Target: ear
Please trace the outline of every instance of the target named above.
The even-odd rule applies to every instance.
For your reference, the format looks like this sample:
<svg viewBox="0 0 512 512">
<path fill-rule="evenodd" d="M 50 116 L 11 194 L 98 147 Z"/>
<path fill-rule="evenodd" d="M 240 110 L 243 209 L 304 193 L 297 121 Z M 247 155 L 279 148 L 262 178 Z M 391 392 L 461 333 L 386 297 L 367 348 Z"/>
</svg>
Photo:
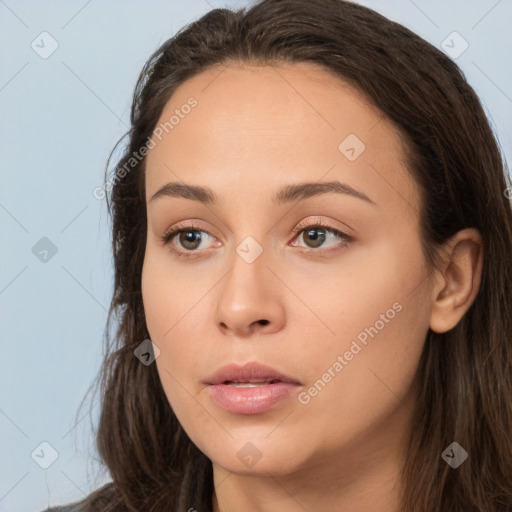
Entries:
<svg viewBox="0 0 512 512">
<path fill-rule="evenodd" d="M 440 333 L 446 332 L 456 326 L 459 321 L 471 306 L 477 294 L 480 285 L 483 262 L 483 246 L 480 234 L 475 228 L 468 228 L 458 232 L 444 244 L 441 253 L 442 267 L 436 270 L 435 284 L 432 291 L 433 299 L 430 320 L 430 328 L 434 331 Z"/>
</svg>

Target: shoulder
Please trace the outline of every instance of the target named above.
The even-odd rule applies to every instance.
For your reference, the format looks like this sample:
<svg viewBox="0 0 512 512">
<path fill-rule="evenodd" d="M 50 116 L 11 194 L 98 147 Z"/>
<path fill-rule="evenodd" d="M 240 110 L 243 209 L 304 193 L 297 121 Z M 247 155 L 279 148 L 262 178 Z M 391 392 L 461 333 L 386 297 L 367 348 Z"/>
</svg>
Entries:
<svg viewBox="0 0 512 512">
<path fill-rule="evenodd" d="M 49 508 L 41 512 L 78 512 L 78 507 L 73 504 L 70 505 L 60 506 Z"/>
</svg>

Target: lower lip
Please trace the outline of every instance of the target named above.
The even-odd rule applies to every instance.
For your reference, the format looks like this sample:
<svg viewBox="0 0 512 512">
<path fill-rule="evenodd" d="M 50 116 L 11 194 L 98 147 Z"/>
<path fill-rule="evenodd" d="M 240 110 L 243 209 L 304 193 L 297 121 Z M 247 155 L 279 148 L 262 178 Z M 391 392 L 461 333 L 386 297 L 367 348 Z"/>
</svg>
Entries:
<svg viewBox="0 0 512 512">
<path fill-rule="evenodd" d="M 255 414 L 265 412 L 270 409 L 280 401 L 295 394 L 299 386 L 295 384 L 284 382 L 277 382 L 270 384 L 266 384 L 261 386 L 244 388 L 236 387 L 226 384 L 218 384 L 209 386 L 212 398 L 223 408 L 231 412 L 241 414 Z"/>
</svg>

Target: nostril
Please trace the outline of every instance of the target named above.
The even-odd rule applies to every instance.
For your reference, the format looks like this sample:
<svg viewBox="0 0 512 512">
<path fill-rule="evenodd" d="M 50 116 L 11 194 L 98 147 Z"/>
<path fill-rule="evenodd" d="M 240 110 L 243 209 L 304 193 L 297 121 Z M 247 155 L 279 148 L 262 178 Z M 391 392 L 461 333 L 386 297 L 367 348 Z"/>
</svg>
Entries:
<svg viewBox="0 0 512 512">
<path fill-rule="evenodd" d="M 266 325 L 270 322 L 267 320 L 259 320 L 258 323 L 262 325 Z"/>
</svg>

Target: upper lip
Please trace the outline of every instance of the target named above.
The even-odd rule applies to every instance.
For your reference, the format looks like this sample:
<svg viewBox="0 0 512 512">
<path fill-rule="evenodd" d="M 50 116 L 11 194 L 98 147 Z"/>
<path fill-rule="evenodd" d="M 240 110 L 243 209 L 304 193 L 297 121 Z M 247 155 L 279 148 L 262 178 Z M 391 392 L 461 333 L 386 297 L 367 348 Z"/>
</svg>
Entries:
<svg viewBox="0 0 512 512">
<path fill-rule="evenodd" d="M 265 380 L 271 381 L 272 380 L 297 384 L 301 384 L 298 380 L 283 373 L 275 369 L 257 362 L 249 362 L 242 366 L 232 363 L 219 368 L 216 372 L 206 379 L 205 383 L 212 385 L 228 382 L 248 382 L 252 379 Z"/>
</svg>

